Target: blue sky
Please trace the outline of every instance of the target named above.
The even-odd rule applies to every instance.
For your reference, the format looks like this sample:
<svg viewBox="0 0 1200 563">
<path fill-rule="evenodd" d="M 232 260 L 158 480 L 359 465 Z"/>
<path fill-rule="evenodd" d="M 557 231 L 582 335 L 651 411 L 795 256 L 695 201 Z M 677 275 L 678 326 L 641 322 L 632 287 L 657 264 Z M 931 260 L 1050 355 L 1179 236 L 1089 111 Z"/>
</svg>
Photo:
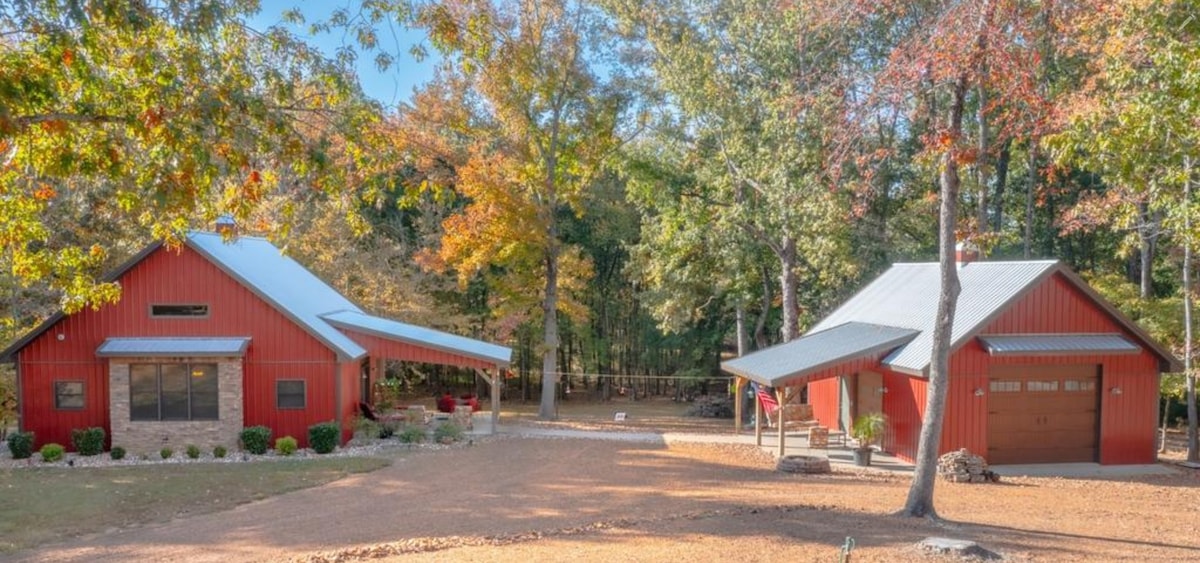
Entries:
<svg viewBox="0 0 1200 563">
<path fill-rule="evenodd" d="M 425 42 L 424 32 L 408 30 L 396 26 L 394 36 L 391 28 L 383 27 L 378 31 L 380 46 L 397 56 L 394 64 L 386 71 L 380 72 L 375 68 L 375 53 L 361 53 L 357 62 L 357 71 L 360 83 L 365 93 L 390 108 L 401 102 L 411 101 L 413 88 L 432 79 L 436 57 L 428 57 L 425 61 L 417 63 L 408 52 L 412 45 Z M 307 21 L 312 22 L 327 19 L 330 12 L 337 7 L 355 3 L 351 0 L 341 0 L 337 2 L 290 0 L 261 0 L 261 12 L 249 20 L 250 26 L 262 30 L 274 25 L 282 25 L 281 13 L 296 7 L 300 8 Z M 353 44 L 353 39 L 336 32 L 313 36 L 308 34 L 307 26 L 289 26 L 291 31 L 321 49 L 332 58 L 337 49 L 344 44 Z"/>
</svg>

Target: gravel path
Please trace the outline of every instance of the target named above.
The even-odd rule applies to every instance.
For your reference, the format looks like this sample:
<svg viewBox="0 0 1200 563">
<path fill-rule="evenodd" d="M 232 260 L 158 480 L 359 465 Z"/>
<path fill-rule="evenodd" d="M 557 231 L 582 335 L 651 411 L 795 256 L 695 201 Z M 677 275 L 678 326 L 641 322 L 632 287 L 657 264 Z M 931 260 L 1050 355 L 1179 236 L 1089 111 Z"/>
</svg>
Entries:
<svg viewBox="0 0 1200 563">
<path fill-rule="evenodd" d="M 456 449 L 416 452 L 385 469 L 242 506 L 233 510 L 72 540 L 23 555 L 30 560 L 69 561 L 351 561 L 372 558 L 402 561 L 661 561 L 665 560 L 834 561 L 847 535 L 856 539 L 855 562 L 922 559 L 912 546 L 923 537 L 935 535 L 975 540 L 1013 560 L 1200 560 L 1200 478 L 1197 473 L 1144 477 L 1128 481 L 1073 479 L 1014 478 L 997 485 L 938 484 L 938 510 L 954 522 L 946 526 L 888 515 L 903 503 L 908 476 L 838 472 L 820 477 L 775 473 L 770 456 L 750 446 L 541 436 L 499 438 Z"/>
</svg>

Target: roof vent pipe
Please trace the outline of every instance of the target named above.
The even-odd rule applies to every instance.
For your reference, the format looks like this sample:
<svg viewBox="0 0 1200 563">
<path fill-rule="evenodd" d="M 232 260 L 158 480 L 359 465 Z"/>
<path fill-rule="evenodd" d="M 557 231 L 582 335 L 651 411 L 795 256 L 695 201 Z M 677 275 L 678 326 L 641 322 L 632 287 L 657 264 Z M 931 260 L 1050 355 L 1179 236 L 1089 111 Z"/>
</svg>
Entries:
<svg viewBox="0 0 1200 563">
<path fill-rule="evenodd" d="M 956 244 L 956 261 L 959 268 L 963 267 L 980 259 L 980 251 L 978 246 L 968 241 L 964 241 Z"/>
<path fill-rule="evenodd" d="M 237 236 L 237 225 L 232 215 L 226 214 L 222 214 L 215 220 L 215 231 L 219 234 L 226 238 L 232 238 Z"/>
</svg>

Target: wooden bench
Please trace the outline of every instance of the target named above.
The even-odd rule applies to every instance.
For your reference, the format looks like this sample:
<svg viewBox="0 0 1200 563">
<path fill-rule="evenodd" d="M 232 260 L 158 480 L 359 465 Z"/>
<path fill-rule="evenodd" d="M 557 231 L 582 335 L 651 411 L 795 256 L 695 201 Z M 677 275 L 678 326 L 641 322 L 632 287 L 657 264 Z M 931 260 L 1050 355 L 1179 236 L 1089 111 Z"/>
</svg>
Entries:
<svg viewBox="0 0 1200 563">
<path fill-rule="evenodd" d="M 817 425 L 813 412 L 813 405 L 805 404 L 788 404 L 783 407 L 782 417 L 784 430 L 807 430 Z"/>
</svg>

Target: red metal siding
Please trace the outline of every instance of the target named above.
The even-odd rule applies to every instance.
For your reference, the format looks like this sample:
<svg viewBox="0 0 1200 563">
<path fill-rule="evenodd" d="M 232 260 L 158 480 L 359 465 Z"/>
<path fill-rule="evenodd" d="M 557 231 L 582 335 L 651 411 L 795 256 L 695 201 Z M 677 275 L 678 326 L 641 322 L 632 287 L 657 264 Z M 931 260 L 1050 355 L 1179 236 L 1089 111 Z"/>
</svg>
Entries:
<svg viewBox="0 0 1200 563">
<path fill-rule="evenodd" d="M 360 332 L 346 329 L 340 330 L 361 346 L 367 349 L 370 357 L 377 358 L 385 358 L 393 360 L 417 362 L 487 369 L 496 367 L 496 363 L 456 354 L 435 349 L 422 347 L 402 342 L 391 340 Z"/>
<path fill-rule="evenodd" d="M 823 426 L 830 428 L 838 428 L 840 393 L 839 377 L 831 377 L 808 383 L 808 401 L 812 405 L 815 419 Z"/>
<path fill-rule="evenodd" d="M 57 442 L 69 445 L 69 430 L 84 426 L 104 426 L 109 432 L 107 363 L 95 358 L 95 350 L 106 337 L 204 336 L 248 336 L 252 338 L 244 363 L 245 415 L 247 425 L 264 424 L 273 427 L 276 436 L 290 434 L 303 441 L 308 423 L 334 419 L 333 379 L 336 367 L 335 353 L 195 251 L 185 247 L 176 252 L 161 247 L 119 278 L 124 293 L 120 302 L 95 311 L 88 309 L 64 318 L 19 352 L 24 426 L 37 434 L 37 443 Z M 278 379 L 303 379 L 308 381 L 308 409 L 301 411 L 278 411 L 275 407 L 274 381 Z M 84 379 L 87 407 L 81 411 L 58 411 L 53 408 L 53 381 L 57 379 Z M 208 303 L 210 315 L 199 319 L 150 319 L 149 306 L 153 303 Z"/>
<path fill-rule="evenodd" d="M 1046 365 L 1097 364 L 1102 368 L 1100 458 L 1102 464 L 1154 463 L 1155 459 L 1155 423 L 1158 407 L 1158 359 L 1147 349 L 1136 355 L 1097 355 L 1001 357 L 990 356 L 973 338 L 953 354 L 951 361 L 951 381 L 941 451 L 966 447 L 979 454 L 988 451 L 986 438 L 988 375 L 992 365 Z M 1060 275 L 1054 275 L 1019 299 L 983 330 L 983 334 L 1055 333 L 1121 333 L 1136 343 L 1138 338 L 1125 330 Z M 984 397 L 975 397 L 974 389 L 983 389 Z M 1115 395 L 1110 391 L 1115 387 L 1121 388 L 1122 394 Z"/>
<path fill-rule="evenodd" d="M 887 418 L 887 427 L 881 448 L 900 458 L 911 462 L 916 456 L 920 430 L 926 403 L 927 380 L 912 377 L 885 369 L 880 369 L 887 392 L 883 396 L 883 410 Z"/>
<path fill-rule="evenodd" d="M 358 404 L 360 397 L 361 364 L 358 360 L 341 363 L 340 370 L 339 383 L 341 387 L 339 412 L 338 422 L 342 425 L 342 442 L 344 443 L 353 437 L 353 422 L 358 413 Z"/>
</svg>

